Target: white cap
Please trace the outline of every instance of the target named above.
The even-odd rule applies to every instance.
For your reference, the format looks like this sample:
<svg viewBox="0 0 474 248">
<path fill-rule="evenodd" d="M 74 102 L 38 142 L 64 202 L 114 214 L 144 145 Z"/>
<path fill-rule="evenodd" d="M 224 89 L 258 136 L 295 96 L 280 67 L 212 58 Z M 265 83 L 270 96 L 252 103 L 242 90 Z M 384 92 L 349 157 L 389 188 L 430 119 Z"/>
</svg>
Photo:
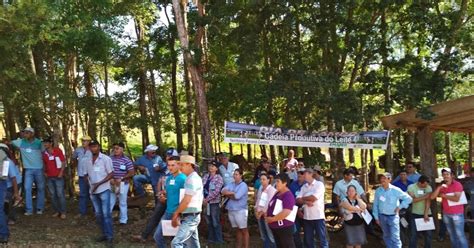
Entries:
<svg viewBox="0 0 474 248">
<path fill-rule="evenodd" d="M 147 152 L 154 151 L 158 150 L 158 147 L 152 144 L 151 144 L 149 145 L 148 145 L 144 151 L 145 153 Z"/>
<path fill-rule="evenodd" d="M 27 131 L 33 133 L 35 132 L 33 128 L 31 127 L 25 127 L 27 128 L 23 129 L 23 131 Z"/>
<path fill-rule="evenodd" d="M 9 150 L 9 148 L 6 144 L 2 143 L 0 143 L 0 148 L 4 148 L 8 150 Z"/>
</svg>

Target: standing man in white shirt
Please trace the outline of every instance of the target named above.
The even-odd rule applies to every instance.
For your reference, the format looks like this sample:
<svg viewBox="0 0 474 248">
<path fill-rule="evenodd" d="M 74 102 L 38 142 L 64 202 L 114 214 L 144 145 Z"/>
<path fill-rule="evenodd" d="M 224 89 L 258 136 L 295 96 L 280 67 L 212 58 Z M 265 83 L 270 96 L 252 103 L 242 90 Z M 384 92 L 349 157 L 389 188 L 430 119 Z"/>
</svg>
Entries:
<svg viewBox="0 0 474 248">
<path fill-rule="evenodd" d="M 324 204 L 324 199 L 325 189 L 324 184 L 318 181 L 313 178 L 313 169 L 305 169 L 305 178 L 306 184 L 303 185 L 297 198 L 297 202 L 299 205 L 303 205 L 303 210 L 304 214 L 303 218 L 304 240 L 305 247 L 315 247 L 314 240 L 315 233 L 319 238 L 321 247 L 325 248 L 329 248 L 325 223 Z"/>
<path fill-rule="evenodd" d="M 98 242 L 107 242 L 107 246 L 113 246 L 113 229 L 110 204 L 111 202 L 111 190 L 110 181 L 113 177 L 113 166 L 111 158 L 100 152 L 100 144 L 96 140 L 92 140 L 89 145 L 92 156 L 86 168 L 86 172 L 85 176 L 90 185 L 90 189 L 91 198 L 95 211 L 97 223 L 101 229 L 103 235 L 96 240 Z"/>
<path fill-rule="evenodd" d="M 224 182 L 224 186 L 226 186 L 229 184 L 234 182 L 233 173 L 234 175 L 235 170 L 239 169 L 239 165 L 235 163 L 229 161 L 229 159 L 226 153 L 221 153 L 218 155 L 218 159 L 221 164 L 219 167 L 219 172 L 222 177 Z"/>
</svg>

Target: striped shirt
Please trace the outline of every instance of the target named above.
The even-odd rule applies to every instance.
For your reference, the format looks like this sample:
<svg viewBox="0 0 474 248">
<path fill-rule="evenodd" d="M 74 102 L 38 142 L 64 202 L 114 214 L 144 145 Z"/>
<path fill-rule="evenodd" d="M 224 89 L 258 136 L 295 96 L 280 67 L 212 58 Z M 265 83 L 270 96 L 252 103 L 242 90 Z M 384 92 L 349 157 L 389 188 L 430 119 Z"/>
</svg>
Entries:
<svg viewBox="0 0 474 248">
<path fill-rule="evenodd" d="M 114 173 L 114 179 L 120 179 L 126 176 L 128 172 L 129 171 L 134 170 L 133 162 L 127 157 L 123 155 L 121 156 L 111 156 L 113 167 Z"/>
</svg>

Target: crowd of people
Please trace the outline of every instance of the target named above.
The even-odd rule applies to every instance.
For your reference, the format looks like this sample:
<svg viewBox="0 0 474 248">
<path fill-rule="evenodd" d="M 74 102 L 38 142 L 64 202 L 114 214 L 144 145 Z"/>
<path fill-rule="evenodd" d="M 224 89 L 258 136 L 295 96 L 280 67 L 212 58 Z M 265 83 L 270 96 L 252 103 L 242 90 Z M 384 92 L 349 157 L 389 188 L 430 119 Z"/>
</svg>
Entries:
<svg viewBox="0 0 474 248">
<path fill-rule="evenodd" d="M 281 171 L 277 170 L 267 158 L 263 157 L 250 183 L 254 186 L 255 192 L 252 207 L 249 201 L 249 186 L 243 177 L 243 170 L 224 153 L 217 154 L 215 159 L 205 162 L 206 168 L 200 168 L 192 155 L 169 148 L 164 159 L 157 153 L 159 147 L 149 144 L 142 155 L 134 162 L 124 154 L 124 143 L 115 143 L 110 153 L 102 153 L 100 142 L 84 135 L 81 146 L 73 152 L 73 165 L 77 170 L 79 189 L 79 218 L 86 216 L 91 201 L 101 234 L 96 240 L 112 247 L 114 236 L 112 214 L 113 207 L 118 203 L 120 226 L 128 223 L 127 202 L 132 182 L 134 198 L 141 198 L 147 195 L 147 185 L 151 186 L 155 202 L 155 207 L 142 232 L 132 236 L 133 241 L 144 242 L 152 236 L 158 247 L 200 247 L 198 227 L 203 216 L 207 225 L 207 244 L 224 244 L 223 229 L 221 215 L 226 214 L 235 235 L 236 247 L 249 247 L 249 209 L 253 210 L 263 247 L 329 247 L 330 243 L 325 220 L 325 201 L 326 187 L 320 166 L 307 167 L 295 158 L 292 149 L 281 163 Z M 367 244 L 367 232 L 372 231 L 374 222 L 382 228 L 384 244 L 388 247 L 401 247 L 405 236 L 410 248 L 417 248 L 418 236 L 423 236 L 425 247 L 431 247 L 434 229 L 418 230 L 421 222 L 427 224 L 432 221 L 431 200 L 441 197 L 443 221 L 440 230 L 440 239 L 444 239 L 443 230 L 447 231 L 453 247 L 468 248 L 468 243 L 464 230 L 464 207 L 462 200 L 466 190 L 469 196 L 474 196 L 474 181 L 469 181 L 464 186 L 458 182 L 449 168 L 442 169 L 443 182 L 433 190 L 428 177 L 417 172 L 413 163 L 407 163 L 404 170 L 392 181 L 392 174 L 387 172 L 378 176 L 380 184 L 375 193 L 372 205 L 364 189 L 355 177 L 356 171 L 350 168 L 344 170 L 342 179 L 336 182 L 332 190 L 343 218 L 347 247 L 360 247 Z M 52 138 L 37 139 L 33 128 L 24 128 L 21 138 L 0 144 L 0 160 L 2 164 L 0 183 L 0 243 L 7 243 L 9 235 L 8 226 L 16 221 L 16 208 L 23 199 L 20 189 L 24 188 L 25 206 L 24 215 L 45 214 L 45 186 L 48 190 L 54 217 L 66 219 L 67 210 L 64 189 L 64 170 L 66 166 L 66 159 L 61 149 L 55 146 Z M 16 150 L 20 155 L 23 175 L 15 155 Z M 36 206 L 33 205 L 33 183 L 36 188 Z M 471 243 L 474 236 L 471 230 Z"/>
</svg>

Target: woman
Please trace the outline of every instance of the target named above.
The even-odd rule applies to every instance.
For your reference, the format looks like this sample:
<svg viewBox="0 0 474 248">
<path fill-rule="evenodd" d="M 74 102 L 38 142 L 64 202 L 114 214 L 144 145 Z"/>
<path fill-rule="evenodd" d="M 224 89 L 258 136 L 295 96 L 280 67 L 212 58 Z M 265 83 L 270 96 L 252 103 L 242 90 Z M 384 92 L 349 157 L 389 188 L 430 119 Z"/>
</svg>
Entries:
<svg viewBox="0 0 474 248">
<path fill-rule="evenodd" d="M 267 216 L 265 219 L 272 231 L 275 241 L 277 247 L 288 248 L 294 248 L 295 246 L 293 238 L 294 224 L 294 219 L 290 220 L 286 219 L 291 213 L 295 205 L 295 199 L 293 195 L 287 186 L 290 180 L 286 173 L 281 173 L 275 177 L 277 193 L 271 198 L 267 211 Z M 277 203 L 282 205 L 278 206 L 283 210 L 275 215 L 273 213 L 277 204 Z"/>
<path fill-rule="evenodd" d="M 256 219 L 257 219 L 262 241 L 264 242 L 264 248 L 271 248 L 276 247 L 274 238 L 270 228 L 269 227 L 264 218 L 266 212 L 268 208 L 269 199 L 272 199 L 276 192 L 276 190 L 271 184 L 270 186 L 270 181 L 268 176 L 265 172 L 261 172 L 260 178 L 259 178 L 261 185 L 257 192 L 255 200 L 255 207 L 254 207 Z"/>
<path fill-rule="evenodd" d="M 220 192 L 223 185 L 223 178 L 217 173 L 218 169 L 216 162 L 211 162 L 208 167 L 208 172 L 203 178 L 204 191 L 204 195 L 205 215 L 206 222 L 208 226 L 208 242 L 215 244 L 220 244 L 224 242 L 223 240 L 222 229 L 220 222 L 220 206 L 219 206 L 221 199 Z"/>
<path fill-rule="evenodd" d="M 365 210 L 367 206 L 361 198 L 357 193 L 356 187 L 353 185 L 349 185 L 347 189 L 347 198 L 344 198 L 340 204 L 344 217 L 344 228 L 346 236 L 347 241 L 346 246 L 348 248 L 359 248 L 367 242 L 366 237 L 365 228 L 365 224 L 363 219 L 360 214 Z"/>
</svg>

